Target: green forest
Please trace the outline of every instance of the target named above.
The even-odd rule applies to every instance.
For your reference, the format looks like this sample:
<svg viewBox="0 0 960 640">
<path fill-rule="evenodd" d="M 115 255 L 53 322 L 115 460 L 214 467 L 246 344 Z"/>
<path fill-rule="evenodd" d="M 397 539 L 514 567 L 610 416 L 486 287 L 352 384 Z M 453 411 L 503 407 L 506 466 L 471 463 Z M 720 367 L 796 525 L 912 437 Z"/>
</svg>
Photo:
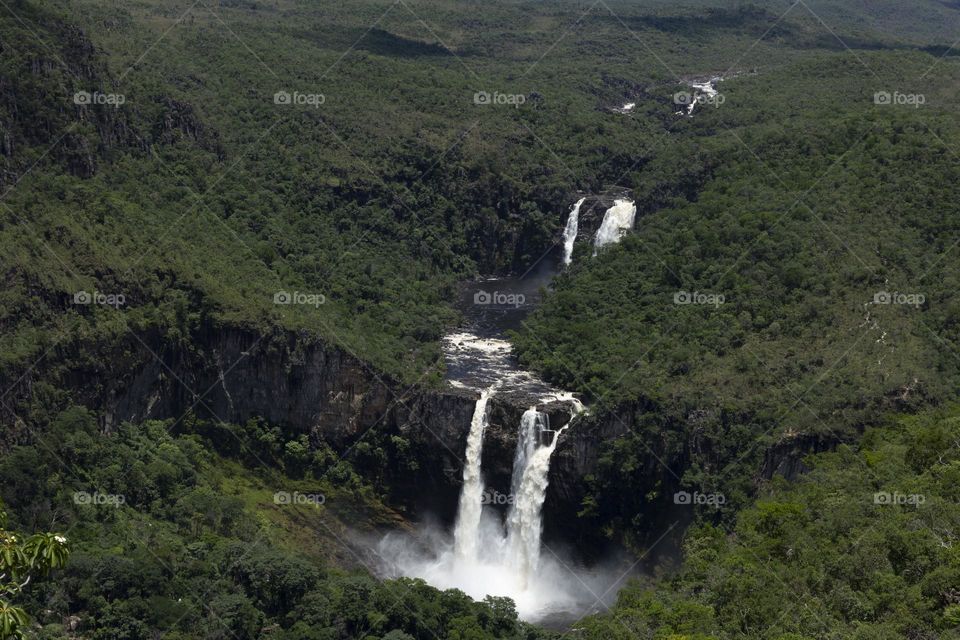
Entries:
<svg viewBox="0 0 960 640">
<path fill-rule="evenodd" d="M 346 4 L 312 0 L 10 0 L 0 13 L 0 639 L 336 639 L 637 638 L 657 640 L 960 638 L 960 493 L 960 270 L 960 126 L 959 3 L 943 1 L 775 0 L 494 0 L 360 0 Z M 588 409 L 568 431 L 601 441 L 571 528 L 624 551 L 637 561 L 610 608 L 595 606 L 561 625 L 524 622 L 509 597 L 474 598 L 415 578 L 384 578 L 372 544 L 387 531 L 414 531 L 416 519 L 396 478 L 443 476 L 421 443 L 353 397 L 335 399 L 361 417 L 331 436 L 254 416 L 244 423 L 214 416 L 182 369 L 207 358 L 218 335 L 260 335 L 268 355 L 283 351 L 287 375 L 319 344 L 333 373 L 358 390 L 367 379 L 399 391 L 384 407 L 422 419 L 431 409 L 407 405 L 411 393 L 448 393 L 442 339 L 467 321 L 458 301 L 465 283 L 529 274 L 558 256 L 570 207 L 586 195 L 572 261 L 543 287 L 538 306 L 508 336 L 521 366 L 581 398 Z M 127 420 L 129 399 L 143 386 L 144 353 L 166 384 L 183 386 L 189 410 L 159 419 Z M 636 201 L 636 223 L 621 241 L 595 251 L 592 241 L 612 193 Z M 724 504 L 692 507 L 664 534 L 678 490 L 725 495 Z M 686 115 L 680 95 L 713 77 L 719 97 Z M 281 388 L 263 366 L 249 382 L 268 400 Z M 226 399 L 232 364 L 217 361 Z"/>
</svg>

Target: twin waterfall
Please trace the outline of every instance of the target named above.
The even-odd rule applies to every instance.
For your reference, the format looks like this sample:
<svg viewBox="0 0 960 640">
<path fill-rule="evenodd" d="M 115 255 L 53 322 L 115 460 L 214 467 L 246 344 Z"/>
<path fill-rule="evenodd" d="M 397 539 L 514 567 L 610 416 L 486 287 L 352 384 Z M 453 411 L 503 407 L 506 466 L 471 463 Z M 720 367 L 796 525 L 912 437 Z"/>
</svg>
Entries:
<svg viewBox="0 0 960 640">
<path fill-rule="evenodd" d="M 623 235 L 633 227 L 636 213 L 636 207 L 634 202 L 626 199 L 616 199 L 612 207 L 606 210 L 604 217 L 594 239 L 594 248 L 593 255 L 596 256 L 599 249 L 608 244 L 619 242 Z M 579 217 L 581 206 L 587 198 L 582 198 L 575 203 L 569 214 L 563 233 L 563 266 L 569 266 L 572 262 L 572 255 L 579 228 Z"/>
<path fill-rule="evenodd" d="M 542 526 L 541 512 L 547 489 L 550 458 L 555 449 L 560 434 L 566 427 L 558 432 L 550 431 L 548 415 L 530 407 L 522 416 L 514 459 L 511 483 L 511 496 L 505 531 L 501 528 L 496 540 L 485 540 L 483 546 L 483 558 L 479 557 L 482 532 L 481 525 L 484 487 L 481 474 L 482 442 L 487 422 L 487 403 L 493 391 L 489 389 L 482 392 L 477 402 L 468 437 L 463 478 L 464 482 L 460 498 L 454 533 L 454 562 L 460 569 L 469 570 L 481 561 L 487 564 L 496 563 L 509 570 L 516 582 L 513 588 L 522 591 L 527 589 L 530 580 L 538 568 L 540 557 L 540 541 Z M 549 436 L 547 445 L 540 441 Z"/>
<path fill-rule="evenodd" d="M 587 568 L 567 550 L 546 549 L 542 544 L 543 512 L 552 457 L 563 432 L 586 409 L 571 392 L 560 390 L 520 367 L 501 329 L 510 326 L 498 310 L 475 304 L 469 307 L 464 327 L 443 337 L 446 380 L 452 387 L 478 393 L 467 436 L 462 473 L 462 482 L 452 534 L 447 526 L 429 517 L 420 522 L 414 532 L 389 531 L 377 545 L 385 576 L 419 578 L 439 589 L 457 589 L 478 601 L 490 596 L 511 598 L 522 621 L 575 620 L 598 607 L 597 593 L 612 594 L 610 583 L 619 581 L 603 569 Z M 488 444 L 488 468 L 494 460 L 498 479 L 506 484 L 502 444 L 503 430 L 490 428 L 490 405 L 495 396 L 506 407 L 529 407 L 519 419 L 509 486 L 484 486 L 483 464 L 485 436 Z M 635 209 L 631 201 L 617 200 L 607 212 L 595 242 L 597 246 L 616 241 L 632 226 Z M 580 198 L 571 208 L 563 234 L 563 265 L 570 265 L 581 222 L 581 209 L 588 198 Z M 536 410 L 538 406 L 567 407 L 572 419 L 560 429 L 551 429 L 549 413 Z M 516 279 L 505 279 L 494 282 L 484 281 L 481 287 L 518 286 Z"/>
<path fill-rule="evenodd" d="M 483 438 L 487 425 L 487 404 L 500 382 L 482 391 L 476 404 L 467 439 L 461 491 L 455 525 L 452 554 L 435 565 L 434 577 L 449 578 L 454 585 L 461 578 L 472 575 L 471 582 L 501 582 L 505 577 L 511 584 L 496 584 L 497 589 L 505 589 L 515 597 L 532 595 L 549 587 L 539 575 L 542 525 L 542 509 L 546 494 L 550 461 L 560 435 L 566 428 L 556 431 L 550 429 L 549 416 L 532 407 L 524 412 L 520 423 L 512 470 L 511 485 L 505 526 L 494 509 L 484 513 L 485 495 L 482 473 Z M 606 212 L 594 242 L 595 250 L 617 241 L 633 227 L 636 210 L 635 202 L 618 198 Z M 586 198 L 580 198 L 571 209 L 563 234 L 563 265 L 570 265 L 579 226 L 579 212 Z M 571 401 L 575 413 L 583 409 L 579 402 Z"/>
</svg>

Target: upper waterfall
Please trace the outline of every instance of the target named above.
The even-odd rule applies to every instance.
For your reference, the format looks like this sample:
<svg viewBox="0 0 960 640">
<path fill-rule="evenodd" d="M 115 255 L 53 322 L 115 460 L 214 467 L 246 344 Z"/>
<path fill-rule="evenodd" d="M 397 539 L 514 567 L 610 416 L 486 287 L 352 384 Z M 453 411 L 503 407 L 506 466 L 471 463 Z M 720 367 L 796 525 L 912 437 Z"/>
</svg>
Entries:
<svg viewBox="0 0 960 640">
<path fill-rule="evenodd" d="M 636 211 L 635 202 L 625 199 L 617 199 L 612 206 L 605 213 L 603 220 L 595 238 L 594 256 L 600 247 L 619 241 L 624 233 L 633 227 Z"/>
<path fill-rule="evenodd" d="M 565 266 L 571 264 L 574 245 L 578 233 L 579 221 L 579 213 L 581 206 L 586 198 L 582 198 L 576 202 L 568 217 L 564 231 L 564 247 L 563 262 Z"/>
</svg>

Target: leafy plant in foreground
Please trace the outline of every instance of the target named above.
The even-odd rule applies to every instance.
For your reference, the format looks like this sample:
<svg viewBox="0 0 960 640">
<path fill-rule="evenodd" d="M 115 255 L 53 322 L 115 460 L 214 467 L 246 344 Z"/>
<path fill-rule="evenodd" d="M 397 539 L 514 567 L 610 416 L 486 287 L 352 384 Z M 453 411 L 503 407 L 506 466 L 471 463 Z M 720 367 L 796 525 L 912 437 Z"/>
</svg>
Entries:
<svg viewBox="0 0 960 640">
<path fill-rule="evenodd" d="M 65 565 L 69 555 L 69 550 L 66 538 L 58 533 L 38 533 L 25 538 L 22 534 L 6 530 L 6 514 L 0 502 L 0 640 L 11 638 L 24 638 L 24 629 L 29 621 L 29 616 L 23 608 L 16 606 L 13 602 L 27 587 L 33 579 L 45 575 L 51 570 Z"/>
</svg>

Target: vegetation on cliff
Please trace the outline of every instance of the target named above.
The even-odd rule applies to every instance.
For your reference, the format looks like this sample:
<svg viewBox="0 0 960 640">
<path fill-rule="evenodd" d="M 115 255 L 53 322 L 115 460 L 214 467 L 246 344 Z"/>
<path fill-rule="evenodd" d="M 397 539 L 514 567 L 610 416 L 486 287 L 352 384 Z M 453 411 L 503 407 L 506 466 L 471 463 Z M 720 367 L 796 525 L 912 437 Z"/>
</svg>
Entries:
<svg viewBox="0 0 960 640">
<path fill-rule="evenodd" d="M 737 514 L 732 527 L 705 525 L 691 529 L 685 537 L 683 565 L 677 573 L 657 582 L 635 583 L 620 592 L 617 604 L 610 613 L 586 619 L 576 626 L 584 638 L 724 640 L 736 638 L 762 638 L 774 640 L 940 638 L 960 638 L 960 411 L 954 410 L 898 418 L 866 433 L 858 446 L 841 446 L 834 452 L 816 454 L 807 459 L 812 471 L 793 483 L 780 479 L 764 487 L 755 504 Z"/>
</svg>

